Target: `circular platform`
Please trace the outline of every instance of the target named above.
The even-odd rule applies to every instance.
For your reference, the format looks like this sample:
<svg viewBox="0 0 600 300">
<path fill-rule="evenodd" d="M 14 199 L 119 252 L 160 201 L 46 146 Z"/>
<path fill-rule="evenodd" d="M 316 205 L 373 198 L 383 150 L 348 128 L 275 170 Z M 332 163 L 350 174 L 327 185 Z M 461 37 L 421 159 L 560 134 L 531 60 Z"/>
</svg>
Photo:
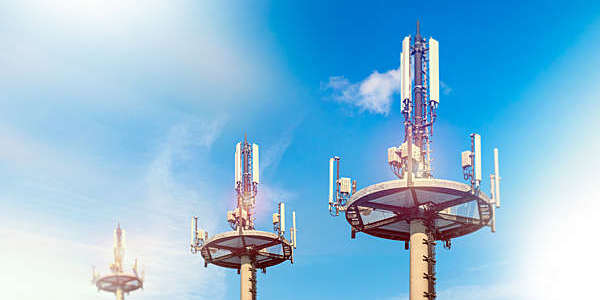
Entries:
<svg viewBox="0 0 600 300">
<path fill-rule="evenodd" d="M 387 239 L 409 241 L 410 237 L 410 220 L 423 218 L 428 216 L 432 219 L 436 230 L 435 235 L 436 240 L 447 240 L 473 232 L 487 225 L 490 221 L 492 212 L 491 201 L 488 196 L 481 192 L 473 192 L 470 185 L 447 180 L 435 179 L 423 179 L 415 178 L 411 187 L 407 186 L 407 180 L 392 180 L 368 186 L 354 193 L 345 206 L 346 218 L 355 232 L 363 232 L 375 236 Z M 474 213 L 464 213 L 464 207 L 470 207 Z"/>
<path fill-rule="evenodd" d="M 115 293 L 119 287 L 123 292 L 128 293 L 132 291 L 143 287 L 143 283 L 138 277 L 134 275 L 122 274 L 113 274 L 109 275 L 103 276 L 96 280 L 96 285 L 99 290 Z"/>
<path fill-rule="evenodd" d="M 231 231 L 215 235 L 204 243 L 200 250 L 205 262 L 224 267 L 239 269 L 241 264 L 241 257 L 250 254 L 254 255 L 256 260 L 255 268 L 265 268 L 279 264 L 291 258 L 292 254 L 292 247 L 290 242 L 274 233 L 252 230 L 245 230 L 241 231 Z"/>
</svg>

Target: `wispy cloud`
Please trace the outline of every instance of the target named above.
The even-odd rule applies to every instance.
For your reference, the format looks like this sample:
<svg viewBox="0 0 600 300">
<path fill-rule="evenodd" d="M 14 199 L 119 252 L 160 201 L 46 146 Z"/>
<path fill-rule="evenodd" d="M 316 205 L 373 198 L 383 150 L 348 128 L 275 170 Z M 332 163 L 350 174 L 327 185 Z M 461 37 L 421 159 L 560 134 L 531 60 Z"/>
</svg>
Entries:
<svg viewBox="0 0 600 300">
<path fill-rule="evenodd" d="M 110 248 L 103 249 L 102 247 L 79 242 L 68 239 L 49 236 L 47 232 L 37 233 L 8 229 L 3 225 L 0 229 L 0 238 L 5 242 L 10 242 L 10 245 L 4 244 L 0 248 L 0 263 L 3 267 L 4 275 L 0 276 L 0 287 L 3 291 L 3 299 L 86 299 L 95 294 L 95 289 L 91 284 L 91 265 L 83 261 L 97 259 L 110 252 Z M 110 231 L 107 236 L 110 238 Z"/>
<path fill-rule="evenodd" d="M 390 108 L 392 99 L 395 94 L 400 92 L 401 80 L 401 73 L 399 67 L 382 73 L 376 71 L 372 72 L 367 78 L 357 83 L 351 83 L 348 79 L 343 76 L 332 76 L 327 83 L 322 85 L 322 88 L 331 92 L 331 97 L 338 102 L 347 103 L 359 107 L 361 111 L 367 111 L 372 113 L 388 115 Z"/>
<path fill-rule="evenodd" d="M 192 295 L 197 293 L 203 295 L 202 299 L 221 299 L 225 293 L 224 280 L 225 270 L 216 268 L 204 269 L 201 257 L 189 254 L 188 222 L 191 216 L 199 216 L 203 227 L 213 232 L 217 222 L 216 215 L 210 205 L 211 194 L 210 184 L 203 182 L 195 182 L 193 186 L 177 181 L 174 174 L 176 166 L 188 163 L 192 156 L 201 155 L 208 152 L 213 142 L 217 138 L 226 122 L 226 118 L 209 121 L 191 121 L 173 126 L 156 156 L 150 165 L 146 176 L 147 198 L 144 207 L 149 216 L 146 221 L 148 232 L 152 233 L 139 243 L 144 246 L 145 259 L 148 263 L 148 286 L 153 285 L 144 296 L 153 299 L 187 299 Z"/>
<path fill-rule="evenodd" d="M 441 91 L 443 95 L 447 95 L 451 94 L 453 90 L 448 84 L 443 81 L 440 81 L 440 85 Z"/>
<path fill-rule="evenodd" d="M 265 150 L 260 160 L 260 173 L 264 175 L 266 169 L 268 174 L 270 173 L 274 173 L 288 148 L 289 148 L 293 141 L 294 132 L 304 118 L 300 117 L 283 131 L 275 143 L 270 145 L 264 145 Z M 269 213 L 276 207 L 279 202 L 286 202 L 295 198 L 295 194 L 290 190 L 279 187 L 268 181 L 263 180 L 257 197 L 256 213 L 258 218 Z"/>
<path fill-rule="evenodd" d="M 288 148 L 291 144 L 293 139 L 294 132 L 303 120 L 303 117 L 301 117 L 284 130 L 282 132 L 277 141 L 273 144 L 264 146 L 265 151 L 262 153 L 265 153 L 261 156 L 260 165 L 261 175 L 265 170 L 270 169 L 275 170 Z"/>
</svg>

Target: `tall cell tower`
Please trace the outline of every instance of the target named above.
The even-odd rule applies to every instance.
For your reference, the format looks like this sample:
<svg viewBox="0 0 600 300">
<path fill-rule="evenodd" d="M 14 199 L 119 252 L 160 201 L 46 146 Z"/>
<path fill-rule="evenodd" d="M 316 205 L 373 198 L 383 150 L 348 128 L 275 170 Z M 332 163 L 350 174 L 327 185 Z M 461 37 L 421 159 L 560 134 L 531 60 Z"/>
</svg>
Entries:
<svg viewBox="0 0 600 300">
<path fill-rule="evenodd" d="M 289 260 L 293 263 L 293 253 L 296 246 L 296 227 L 295 212 L 292 212 L 292 225 L 290 229 L 290 239 L 285 239 L 285 210 L 284 203 L 279 203 L 279 211 L 273 214 L 273 224 L 275 233 L 255 230 L 254 221 L 254 210 L 259 182 L 259 154 L 258 145 L 248 143 L 246 137 L 243 142 L 237 143 L 235 153 L 235 178 L 234 185 L 237 196 L 237 205 L 235 209 L 227 212 L 227 220 L 233 231 L 217 234 L 210 238 L 207 232 L 198 228 L 198 218 L 193 216 L 191 224 L 191 253 L 200 252 L 205 262 L 205 267 L 210 263 L 223 267 L 237 269 L 240 276 L 240 300 L 256 299 L 257 293 L 257 281 L 256 272 L 260 269 L 265 273 L 267 268 Z"/>
<path fill-rule="evenodd" d="M 420 35 L 418 21 L 416 35 L 405 37 L 402 43 L 401 66 L 401 111 L 404 116 L 404 139 L 401 145 L 389 148 L 387 152 L 388 163 L 398 179 L 374 184 L 356 191 L 356 181 L 339 176 L 340 158 L 336 156 L 329 160 L 329 210 L 334 217 L 345 211 L 346 219 L 350 225 L 352 239 L 360 232 L 386 239 L 404 241 L 406 250 L 410 248 L 410 300 L 436 299 L 435 251 L 436 241 L 443 241 L 446 248 L 450 249 L 451 239 L 468 234 L 488 225 L 495 232 L 495 210 L 500 204 L 500 180 L 498 158 L 498 150 L 494 149 L 494 172 L 491 176 L 491 192 L 489 196 L 481 190 L 481 137 L 477 134 L 470 134 L 471 149 L 461 153 L 462 167 L 465 183 L 433 178 L 431 147 L 433 131 L 439 99 L 439 77 L 438 42 L 432 38 L 427 41 Z"/>
<path fill-rule="evenodd" d="M 133 273 L 129 274 L 123 271 L 123 261 L 125 250 L 125 231 L 120 228 L 119 224 L 114 232 L 114 245 L 113 249 L 114 255 L 114 262 L 110 266 L 112 274 L 101 276 L 94 269 L 92 273 L 92 283 L 96 285 L 97 289 L 115 294 L 117 300 L 123 300 L 125 294 L 143 287 L 144 277 L 144 271 L 139 272 L 140 264 L 137 258 L 132 269 Z"/>
</svg>

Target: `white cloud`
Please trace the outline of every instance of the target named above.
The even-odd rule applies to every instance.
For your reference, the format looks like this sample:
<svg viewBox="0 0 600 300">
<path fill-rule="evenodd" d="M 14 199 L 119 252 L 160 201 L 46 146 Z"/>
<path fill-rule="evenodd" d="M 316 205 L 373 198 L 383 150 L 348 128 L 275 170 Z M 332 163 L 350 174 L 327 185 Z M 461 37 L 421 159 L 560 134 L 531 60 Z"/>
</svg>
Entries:
<svg viewBox="0 0 600 300">
<path fill-rule="evenodd" d="M 349 80 L 342 76 L 334 76 L 329 78 L 329 82 L 325 85 L 325 89 L 329 89 L 333 91 L 333 99 L 340 102 L 353 104 L 361 109 L 374 113 L 387 115 L 389 112 L 393 95 L 400 92 L 401 78 L 401 73 L 399 68 L 382 73 L 375 71 L 362 81 L 358 83 L 350 83 Z"/>
</svg>

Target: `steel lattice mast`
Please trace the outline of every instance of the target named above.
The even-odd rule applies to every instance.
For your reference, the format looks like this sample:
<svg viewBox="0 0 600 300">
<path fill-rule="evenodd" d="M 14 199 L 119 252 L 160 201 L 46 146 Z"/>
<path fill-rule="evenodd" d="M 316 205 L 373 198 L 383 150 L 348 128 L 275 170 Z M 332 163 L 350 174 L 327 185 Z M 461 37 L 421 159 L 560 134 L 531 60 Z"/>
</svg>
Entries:
<svg viewBox="0 0 600 300">
<path fill-rule="evenodd" d="M 233 230 L 209 238 L 207 232 L 198 228 L 198 217 L 192 217 L 191 234 L 191 249 L 192 253 L 200 252 L 205 262 L 205 268 L 209 263 L 223 267 L 237 269 L 240 276 L 240 300 L 257 299 L 257 270 L 261 269 L 265 273 L 267 267 L 273 266 L 288 260 L 293 261 L 293 252 L 296 247 L 296 231 L 295 212 L 292 213 L 292 223 L 289 241 L 285 236 L 285 208 L 284 203 L 279 203 L 279 211 L 273 215 L 273 222 L 275 233 L 255 230 L 254 221 L 254 211 L 259 182 L 259 160 L 258 145 L 248 143 L 246 136 L 244 141 L 236 144 L 235 159 L 235 173 L 234 188 L 236 192 L 236 209 L 227 212 L 227 221 Z"/>
<path fill-rule="evenodd" d="M 143 288 L 144 274 L 143 270 L 140 275 L 138 269 L 141 267 L 137 258 L 132 269 L 133 273 L 130 274 L 124 271 L 123 264 L 123 260 L 125 252 L 125 240 L 124 242 L 125 231 L 120 228 L 120 224 L 118 224 L 114 234 L 114 246 L 113 248 L 114 260 L 109 267 L 112 273 L 108 275 L 102 276 L 93 269 L 92 282 L 100 290 L 116 294 L 115 295 L 117 300 L 123 300 L 125 294 L 138 289 Z"/>
<path fill-rule="evenodd" d="M 487 225 L 495 232 L 495 210 L 500 204 L 498 149 L 494 149 L 495 172 L 491 176 L 491 196 L 481 191 L 481 137 L 477 134 L 471 134 L 471 150 L 460 153 L 464 178 L 469 184 L 434 178 L 431 165 L 431 144 L 434 124 L 437 117 L 436 110 L 439 103 L 439 44 L 434 38 L 425 39 L 421 36 L 418 21 L 415 37 L 408 36 L 403 39 L 401 59 L 401 111 L 404 117 L 404 140 L 402 144 L 388 149 L 388 163 L 398 179 L 371 185 L 357 191 L 356 182 L 346 177 L 339 177 L 340 158 L 334 155 L 329 162 L 329 211 L 335 216 L 344 211 L 346 219 L 351 226 L 351 238 L 360 232 L 387 239 L 404 241 L 406 250 L 410 247 L 410 300 L 435 299 L 436 265 L 435 249 L 437 240 L 443 241 L 446 247 L 450 249 L 451 239 L 476 231 Z"/>
</svg>

